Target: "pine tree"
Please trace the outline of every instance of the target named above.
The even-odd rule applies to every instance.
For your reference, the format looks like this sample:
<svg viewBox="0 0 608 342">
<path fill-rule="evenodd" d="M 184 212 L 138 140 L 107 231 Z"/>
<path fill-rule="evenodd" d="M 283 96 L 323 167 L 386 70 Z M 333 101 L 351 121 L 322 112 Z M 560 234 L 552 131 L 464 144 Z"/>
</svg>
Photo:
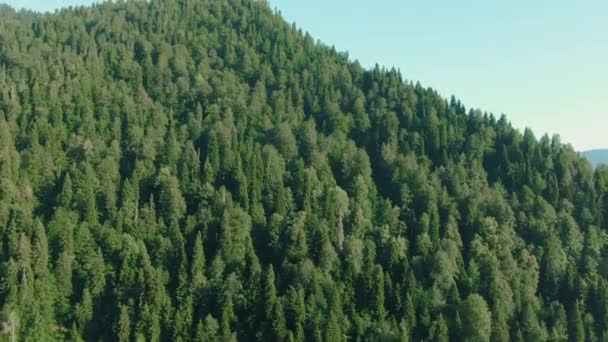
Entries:
<svg viewBox="0 0 608 342">
<path fill-rule="evenodd" d="M 120 342 L 127 341 L 131 341 L 131 326 L 129 310 L 128 306 L 124 305 L 120 305 L 120 311 L 118 323 L 116 328 L 117 338 Z"/>
<path fill-rule="evenodd" d="M 191 266 L 191 280 L 192 288 L 195 292 L 201 290 L 206 281 L 205 272 L 205 254 L 203 248 L 203 243 L 202 239 L 201 232 L 198 232 L 194 243 Z"/>
<path fill-rule="evenodd" d="M 585 331 L 582 318 L 579 307 L 580 305 L 577 300 L 573 305 L 571 312 L 570 310 L 569 327 L 568 332 L 569 340 L 578 342 L 585 341 Z"/>
<path fill-rule="evenodd" d="M 593 167 L 557 136 L 537 138 L 531 130 L 519 131 L 505 117 L 467 108 L 454 97 L 445 100 L 434 90 L 404 79 L 399 71 L 378 66 L 366 70 L 342 52 L 318 42 L 257 1 L 154 0 L 117 2 L 41 15 L 0 6 L 0 321 L 4 340 L 45 341 L 129 340 L 144 341 L 187 340 L 306 340 L 599 341 L 607 339 L 608 167 Z"/>
<path fill-rule="evenodd" d="M 489 341 L 491 332 L 491 318 L 486 301 L 480 296 L 476 294 L 473 294 L 463 301 L 459 309 L 460 315 L 462 319 L 463 331 L 462 337 L 469 341 Z"/>
</svg>

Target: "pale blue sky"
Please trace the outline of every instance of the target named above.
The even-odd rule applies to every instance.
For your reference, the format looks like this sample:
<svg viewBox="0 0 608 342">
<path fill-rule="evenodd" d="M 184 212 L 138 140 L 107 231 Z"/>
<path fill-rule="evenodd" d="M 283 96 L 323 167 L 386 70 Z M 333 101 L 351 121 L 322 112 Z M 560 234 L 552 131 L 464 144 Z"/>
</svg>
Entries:
<svg viewBox="0 0 608 342">
<path fill-rule="evenodd" d="M 89 0 L 0 0 L 0 3 L 5 3 L 15 8 L 23 8 L 30 9 L 38 11 L 52 11 L 58 8 L 65 7 L 83 5 L 88 5 L 99 1 Z"/>
<path fill-rule="evenodd" d="M 457 1 L 421 0 L 270 0 L 271 6 L 277 8 L 289 22 L 294 22 L 314 37 L 342 51 L 348 51 L 351 58 L 359 60 L 363 66 L 370 67 L 377 63 L 388 67 L 394 66 L 400 69 L 405 78 L 433 87 L 446 97 L 453 94 L 469 107 L 473 106 L 499 114 L 505 113 L 517 128 L 531 127 L 539 136 L 545 132 L 561 134 L 563 142 L 572 143 L 575 148 L 582 150 L 608 146 L 608 20 L 608 0 L 513 0 L 507 1 L 463 0 Z M 0 0 L 16 7 L 50 10 L 62 6 L 91 3 L 91 0 Z"/>
</svg>

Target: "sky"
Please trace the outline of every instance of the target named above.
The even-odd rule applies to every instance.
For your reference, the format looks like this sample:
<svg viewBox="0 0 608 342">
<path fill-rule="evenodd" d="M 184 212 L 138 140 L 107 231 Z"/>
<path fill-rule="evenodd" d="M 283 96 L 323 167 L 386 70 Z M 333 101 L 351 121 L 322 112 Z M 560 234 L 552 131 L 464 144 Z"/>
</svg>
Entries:
<svg viewBox="0 0 608 342">
<path fill-rule="evenodd" d="M 457 1 L 441 0 L 269 0 L 271 6 L 279 11 L 288 22 L 293 22 L 316 38 L 340 51 L 347 51 L 350 57 L 369 69 L 376 64 L 400 69 L 404 78 L 433 88 L 446 97 L 454 95 L 469 108 L 474 107 L 499 115 L 504 113 L 516 128 L 531 127 L 539 138 L 542 134 L 559 134 L 565 143 L 570 143 L 578 150 L 608 147 L 608 70 L 608 0 L 512 0 L 508 1 L 462 0 Z M 93 3 L 93 0 L 0 0 L 15 7 L 46 11 L 63 6 Z"/>
<path fill-rule="evenodd" d="M 22 8 L 34 10 L 43 12 L 52 11 L 59 8 L 72 6 L 85 5 L 89 5 L 93 3 L 99 1 L 89 0 L 0 0 L 0 3 L 4 3 L 9 5 L 14 8 L 20 9 Z"/>
</svg>

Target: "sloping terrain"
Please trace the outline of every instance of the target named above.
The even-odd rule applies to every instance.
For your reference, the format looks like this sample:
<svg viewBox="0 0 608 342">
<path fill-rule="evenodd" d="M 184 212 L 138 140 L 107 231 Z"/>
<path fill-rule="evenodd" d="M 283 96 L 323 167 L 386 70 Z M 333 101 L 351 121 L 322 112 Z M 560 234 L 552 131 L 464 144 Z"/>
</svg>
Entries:
<svg viewBox="0 0 608 342">
<path fill-rule="evenodd" d="M 558 139 L 515 130 L 505 118 L 465 108 L 458 100 L 441 98 L 434 90 L 406 81 L 398 71 L 378 68 L 369 71 L 287 23 L 262 3 L 252 1 L 152 0 L 119 2 L 43 15 L 0 8 L 0 300 L 4 337 L 27 341 L 70 340 L 144 341 L 194 340 L 325 341 L 358 340 L 467 341 L 600 341 L 608 339 L 608 293 L 607 272 L 608 169 L 593 170 L 587 161 Z"/>
</svg>

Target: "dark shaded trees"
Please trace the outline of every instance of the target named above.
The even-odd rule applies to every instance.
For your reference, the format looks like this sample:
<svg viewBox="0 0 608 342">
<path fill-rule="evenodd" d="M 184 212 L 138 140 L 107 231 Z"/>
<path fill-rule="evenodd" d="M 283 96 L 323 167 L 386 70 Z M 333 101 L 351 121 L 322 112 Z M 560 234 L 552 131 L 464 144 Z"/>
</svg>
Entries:
<svg viewBox="0 0 608 342">
<path fill-rule="evenodd" d="M 608 338 L 608 299 L 608 168 L 594 169 L 557 137 L 540 137 L 514 129 L 505 118 L 466 108 L 456 99 L 445 100 L 433 90 L 403 79 L 400 71 L 378 67 L 366 71 L 346 55 L 313 40 L 258 1 L 165 0 L 106 3 L 44 15 L 0 7 L 0 317 L 5 338 L 19 340 L 266 340 L 287 341 L 322 340 L 500 341 L 517 340 L 594 341 Z"/>
</svg>

